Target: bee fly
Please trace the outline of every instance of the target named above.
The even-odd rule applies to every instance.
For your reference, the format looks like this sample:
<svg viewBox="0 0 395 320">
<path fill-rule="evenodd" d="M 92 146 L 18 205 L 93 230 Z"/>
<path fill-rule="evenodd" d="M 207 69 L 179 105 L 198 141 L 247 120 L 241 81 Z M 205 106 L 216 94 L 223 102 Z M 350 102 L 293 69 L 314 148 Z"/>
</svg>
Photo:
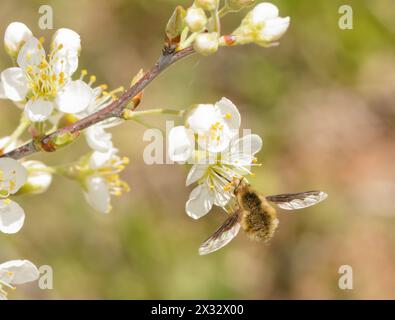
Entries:
<svg viewBox="0 0 395 320">
<path fill-rule="evenodd" d="M 268 242 L 273 236 L 278 226 L 279 222 L 277 218 L 276 210 L 269 204 L 269 201 L 274 203 L 279 207 L 286 210 L 293 210 L 305 208 L 316 204 L 326 199 L 328 195 L 321 191 L 310 191 L 299 193 L 274 195 L 265 197 L 252 189 L 249 184 L 241 180 L 238 184 L 234 191 L 237 204 L 237 208 L 231 215 L 199 248 L 199 255 L 205 255 L 218 250 L 228 244 L 238 233 L 241 227 L 249 238 L 256 241 Z"/>
</svg>

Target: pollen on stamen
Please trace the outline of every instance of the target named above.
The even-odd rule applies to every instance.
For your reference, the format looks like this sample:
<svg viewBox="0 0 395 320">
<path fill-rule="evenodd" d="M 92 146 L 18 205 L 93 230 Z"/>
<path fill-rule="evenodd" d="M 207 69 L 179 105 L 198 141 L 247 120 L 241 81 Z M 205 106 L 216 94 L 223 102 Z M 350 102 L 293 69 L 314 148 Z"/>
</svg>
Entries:
<svg viewBox="0 0 395 320">
<path fill-rule="evenodd" d="M 81 70 L 81 75 L 80 79 L 82 80 L 88 73 L 89 72 L 85 69 Z"/>
<path fill-rule="evenodd" d="M 225 118 L 229 120 L 233 117 L 232 116 L 230 113 L 226 113 Z"/>
<path fill-rule="evenodd" d="M 97 81 L 95 80 L 97 80 L 95 75 L 91 75 L 90 78 L 89 85 L 91 85 Z"/>
</svg>

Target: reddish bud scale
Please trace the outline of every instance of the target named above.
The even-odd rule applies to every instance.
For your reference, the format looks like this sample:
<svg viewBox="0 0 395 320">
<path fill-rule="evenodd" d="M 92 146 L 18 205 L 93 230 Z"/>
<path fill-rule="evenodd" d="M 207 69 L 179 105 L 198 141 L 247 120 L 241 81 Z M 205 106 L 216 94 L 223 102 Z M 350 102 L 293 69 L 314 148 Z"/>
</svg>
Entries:
<svg viewBox="0 0 395 320">
<path fill-rule="evenodd" d="M 232 35 L 226 35 L 223 37 L 225 42 L 227 46 L 231 46 L 235 44 L 236 40 L 236 36 Z"/>
</svg>

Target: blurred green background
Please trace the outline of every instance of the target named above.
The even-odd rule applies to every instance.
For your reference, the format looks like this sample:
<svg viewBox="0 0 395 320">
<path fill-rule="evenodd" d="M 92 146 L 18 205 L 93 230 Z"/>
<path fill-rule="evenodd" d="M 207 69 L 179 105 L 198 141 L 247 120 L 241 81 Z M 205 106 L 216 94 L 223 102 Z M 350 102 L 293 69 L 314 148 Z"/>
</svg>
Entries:
<svg viewBox="0 0 395 320">
<path fill-rule="evenodd" d="M 57 176 L 51 189 L 44 195 L 18 198 L 27 214 L 24 228 L 16 235 L 0 235 L 0 262 L 24 257 L 39 265 L 51 265 L 54 271 L 54 290 L 39 290 L 36 284 L 21 286 L 9 296 L 13 299 L 147 299 L 212 299 L 284 299 L 355 298 L 360 299 L 395 298 L 395 214 L 393 201 L 395 194 L 395 101 L 395 2 L 391 0 L 366 1 L 298 0 L 274 0 L 283 16 L 291 16 L 291 26 L 278 47 L 266 49 L 254 45 L 224 49 L 210 57 L 193 56 L 174 66 L 147 88 L 141 110 L 153 107 L 183 108 L 194 103 L 213 103 L 225 95 L 238 105 L 242 114 L 242 127 L 264 136 L 264 148 L 259 158 L 263 165 L 255 171 L 256 175 L 251 181 L 255 188 L 266 194 L 322 189 L 329 193 L 328 201 L 293 215 L 279 211 L 280 229 L 269 245 L 251 242 L 242 233 L 229 246 L 212 255 L 201 257 L 197 254 L 198 245 L 224 220 L 224 214 L 217 209 L 197 222 L 185 215 L 184 206 L 191 189 L 184 186 L 188 168 L 176 165 L 145 165 L 142 156 L 144 127 L 134 123 L 127 123 L 113 130 L 115 143 L 132 162 L 123 176 L 133 190 L 120 199 L 113 199 L 114 211 L 109 215 L 100 215 L 89 208 L 78 185 Z M 176 4 L 190 6 L 191 0 L 36 1 L 1 0 L 0 21 L 1 33 L 12 20 L 26 23 L 37 36 L 42 35 L 49 40 L 54 30 L 42 31 L 38 28 L 38 7 L 48 3 L 54 8 L 54 28 L 67 27 L 77 31 L 82 37 L 81 67 L 95 73 L 100 83 L 107 83 L 112 88 L 127 84 L 140 68 L 148 69 L 156 60 L 161 50 L 164 27 Z M 88 150 L 83 139 L 59 153 L 34 156 L 52 165 L 72 161 Z M 0 136 L 8 135 L 17 124 L 20 111 L 9 102 L 0 100 L 1 116 Z M 338 270 L 341 265 L 351 265 L 354 272 L 354 290 L 343 291 L 338 288 Z M 350 4 L 354 11 L 354 30 L 340 30 L 338 7 L 343 4 Z M 230 33 L 245 13 L 227 17 L 223 28 Z M 9 59 L 3 50 L 0 54 L 0 71 L 10 66 Z M 162 126 L 164 118 L 155 122 Z"/>
</svg>

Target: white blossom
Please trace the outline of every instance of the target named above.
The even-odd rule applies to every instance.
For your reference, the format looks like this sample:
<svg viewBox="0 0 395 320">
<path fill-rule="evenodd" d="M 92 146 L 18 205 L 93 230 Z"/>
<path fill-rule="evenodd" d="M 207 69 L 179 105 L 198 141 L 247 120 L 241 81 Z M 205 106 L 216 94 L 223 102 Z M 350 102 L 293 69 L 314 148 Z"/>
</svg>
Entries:
<svg viewBox="0 0 395 320">
<path fill-rule="evenodd" d="M 236 106 L 227 98 L 223 98 L 214 105 L 210 104 L 201 104 L 196 106 L 189 114 L 186 121 L 186 127 L 191 129 L 197 137 L 198 144 L 201 148 L 210 152 L 221 152 L 227 148 L 232 138 L 237 135 L 240 125 L 240 114 Z"/>
<path fill-rule="evenodd" d="M 264 47 L 274 46 L 278 44 L 277 40 L 281 38 L 288 29 L 290 22 L 290 18 L 288 17 L 283 18 L 279 16 L 279 11 L 277 7 L 270 3 L 264 2 L 255 6 L 253 10 L 249 12 L 242 22 L 241 25 L 233 34 L 236 38 L 236 44 L 245 44 L 254 42 Z"/>
<path fill-rule="evenodd" d="M 74 114 L 84 111 L 90 103 L 93 97 L 93 90 L 89 85 L 80 80 L 73 81 L 71 77 L 78 67 L 78 57 L 80 49 L 80 38 L 78 34 L 71 30 L 67 29 L 60 29 L 55 34 L 52 41 L 50 54 L 47 57 L 41 42 L 36 38 L 32 36 L 27 38 L 25 43 L 20 49 L 17 58 L 17 67 L 8 68 L 1 73 L 0 91 L 0 95 L 15 102 L 25 104 L 25 113 L 29 120 L 33 122 L 41 122 L 46 120 L 50 117 L 54 110 L 61 112 Z M 11 29 L 8 38 L 12 35 Z"/>
<path fill-rule="evenodd" d="M 106 131 L 106 129 L 116 126 L 123 121 L 118 118 L 114 118 L 104 121 L 100 122 L 90 127 L 84 131 L 87 143 L 92 150 L 104 153 L 111 151 L 114 148 L 112 140 L 112 134 Z M 122 87 L 114 90 L 111 92 L 107 92 L 103 91 L 103 87 L 107 86 L 99 86 L 92 89 L 93 91 L 93 98 L 90 102 L 85 110 L 77 115 L 79 118 L 83 118 L 102 109 L 106 107 L 113 102 L 116 98 L 115 94 L 118 92 L 123 91 Z M 90 82 L 87 84 L 91 86 L 94 82 L 95 77 L 92 75 Z"/>
<path fill-rule="evenodd" d="M 129 162 L 129 158 L 120 158 L 117 154 L 118 150 L 113 148 L 113 149 L 105 153 L 94 151 L 89 160 L 87 172 L 90 172 L 84 177 L 83 184 L 85 191 L 85 196 L 88 203 L 97 211 L 103 213 L 108 213 L 112 210 L 111 203 L 111 196 L 120 196 L 124 192 L 129 192 L 129 187 L 125 182 L 120 179 L 119 174 Z"/>
<path fill-rule="evenodd" d="M 262 139 L 257 135 L 251 134 L 232 141 L 228 149 L 220 154 L 214 163 L 202 164 L 194 164 L 188 174 L 186 185 L 188 186 L 198 181 L 198 184 L 191 193 L 189 199 L 186 204 L 186 211 L 188 215 L 195 219 L 202 217 L 210 211 L 214 205 L 225 208 L 233 196 L 233 182 L 251 174 L 251 167 L 256 164 L 256 160 L 255 154 L 259 152 L 262 147 Z"/>
<path fill-rule="evenodd" d="M 27 180 L 27 171 L 18 161 L 8 158 L 0 158 L 0 230 L 1 232 L 10 234 L 18 232 L 22 228 L 25 218 L 24 210 L 15 202 L 8 198 L 9 196 L 14 194 L 24 185 Z"/>
<path fill-rule="evenodd" d="M 7 300 L 7 293 L 5 289 L 15 289 L 13 285 L 17 285 L 35 281 L 39 278 L 39 272 L 36 266 L 31 262 L 27 260 L 13 260 L 0 264 L 0 300 Z"/>
</svg>

